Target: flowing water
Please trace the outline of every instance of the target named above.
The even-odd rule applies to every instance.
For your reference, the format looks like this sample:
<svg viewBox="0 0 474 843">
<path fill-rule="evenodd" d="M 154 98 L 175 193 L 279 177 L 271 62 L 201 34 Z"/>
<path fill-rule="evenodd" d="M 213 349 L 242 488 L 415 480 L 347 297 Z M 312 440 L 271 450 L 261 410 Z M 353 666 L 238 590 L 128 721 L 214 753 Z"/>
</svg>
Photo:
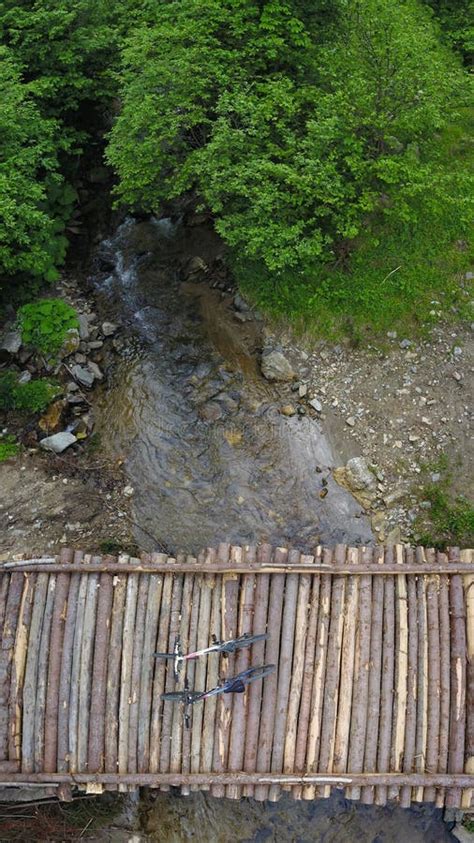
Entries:
<svg viewBox="0 0 474 843">
<path fill-rule="evenodd" d="M 166 220 L 126 221 L 101 248 L 102 258 L 113 263 L 113 271 L 96 276 L 96 285 L 108 317 L 123 324 L 123 337 L 134 336 L 137 340 L 121 358 L 104 394 L 97 424 L 102 443 L 116 456 L 121 455 L 134 493 L 132 500 L 137 542 L 143 547 L 156 548 L 159 543 L 174 552 L 180 549 L 194 553 L 219 541 L 289 543 L 308 550 L 316 543 L 364 543 L 372 541 L 369 523 L 356 501 L 333 481 L 330 469 L 339 463 L 329 434 L 314 418 L 283 417 L 278 410 L 285 401 L 278 387 L 267 383 L 259 374 L 258 351 L 263 339 L 259 322 L 238 323 L 230 298 L 204 284 L 181 283 L 179 268 L 185 259 L 197 255 L 210 262 L 219 253 L 220 243 L 210 230 L 196 227 L 185 229 Z M 394 807 L 378 808 L 352 804 L 336 792 L 330 799 L 312 803 L 295 803 L 287 797 L 276 804 L 214 799 L 203 793 L 184 798 L 163 794 L 142 804 L 143 826 L 150 840 L 171 843 L 190 840 L 200 843 L 229 843 L 233 841 L 305 841 L 380 843 L 439 843 L 453 839 L 442 822 L 441 812 L 425 805 L 406 811 Z"/>
<path fill-rule="evenodd" d="M 279 389 L 261 378 L 255 351 L 261 341 L 261 325 L 257 322 L 241 324 L 235 317 L 230 298 L 202 283 L 180 283 L 177 264 L 188 256 L 198 255 L 208 260 L 217 254 L 220 242 L 208 229 L 174 227 L 169 220 L 141 222 L 127 220 L 101 250 L 115 264 L 115 271 L 98 284 L 112 318 L 117 314 L 141 340 L 141 351 L 131 360 L 122 361 L 104 397 L 99 427 L 101 438 L 126 459 L 126 470 L 135 493 L 133 497 L 134 521 L 139 525 L 137 536 L 140 546 L 155 547 L 157 540 L 169 549 L 193 552 L 222 540 L 237 542 L 270 541 L 274 543 L 293 542 L 307 549 L 318 543 L 364 543 L 372 540 L 369 523 L 358 503 L 332 480 L 330 469 L 338 463 L 329 435 L 313 417 L 283 417 L 279 411 L 282 401 Z"/>
</svg>

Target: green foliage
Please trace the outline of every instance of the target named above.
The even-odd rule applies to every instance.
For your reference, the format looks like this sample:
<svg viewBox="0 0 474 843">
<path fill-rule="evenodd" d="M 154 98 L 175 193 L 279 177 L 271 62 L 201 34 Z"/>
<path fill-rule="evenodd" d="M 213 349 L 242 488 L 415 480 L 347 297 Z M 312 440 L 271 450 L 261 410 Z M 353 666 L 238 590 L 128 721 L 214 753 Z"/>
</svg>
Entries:
<svg viewBox="0 0 474 843">
<path fill-rule="evenodd" d="M 13 435 L 6 435 L 0 436 L 0 463 L 6 460 L 15 456 L 19 453 L 20 447 Z"/>
<path fill-rule="evenodd" d="M 451 546 L 471 547 L 474 540 L 474 504 L 463 495 L 456 495 L 452 494 L 453 471 L 449 461 L 444 454 L 434 463 L 423 466 L 425 473 L 437 472 L 440 476 L 439 481 L 435 483 L 430 480 L 421 487 L 420 498 L 431 505 L 418 520 L 416 526 L 421 533 L 420 542 L 424 545 L 441 549 Z"/>
<path fill-rule="evenodd" d="M 50 355 L 59 351 L 63 344 L 69 329 L 78 328 L 78 321 L 76 311 L 62 299 L 44 299 L 22 306 L 18 311 L 17 317 L 22 336 L 23 343 L 34 347 L 45 354 Z"/>
<path fill-rule="evenodd" d="M 466 64 L 472 63 L 474 55 L 474 5 L 473 0 L 425 0 L 433 10 L 440 23 L 442 31 L 446 38 L 463 56 Z"/>
<path fill-rule="evenodd" d="M 13 410 L 22 413 L 41 413 L 62 390 L 56 382 L 43 379 L 32 380 L 23 384 L 19 383 L 16 374 L 10 370 L 0 374 L 0 410 L 6 411 Z"/>
<path fill-rule="evenodd" d="M 162 201 L 195 189 L 215 215 L 215 227 L 229 245 L 247 258 L 263 263 L 270 272 L 313 268 L 314 263 L 337 259 L 341 245 L 363 234 L 369 215 L 378 214 L 396 221 L 418 222 L 413 195 L 431 192 L 438 174 L 428 160 L 435 134 L 445 123 L 450 103 L 459 99 L 464 77 L 452 55 L 441 44 L 430 14 L 415 0 L 370 0 L 332 3 L 332 15 L 327 22 L 319 13 L 327 4 L 316 3 L 310 16 L 305 11 L 306 4 L 277 0 L 261 4 L 247 0 L 186 0 L 158 7 L 156 22 L 134 33 L 125 52 L 122 92 L 123 109 L 113 129 L 108 154 L 120 177 L 119 196 L 133 206 L 155 211 Z M 381 201 L 381 197 L 396 195 L 396 201 Z"/>
</svg>

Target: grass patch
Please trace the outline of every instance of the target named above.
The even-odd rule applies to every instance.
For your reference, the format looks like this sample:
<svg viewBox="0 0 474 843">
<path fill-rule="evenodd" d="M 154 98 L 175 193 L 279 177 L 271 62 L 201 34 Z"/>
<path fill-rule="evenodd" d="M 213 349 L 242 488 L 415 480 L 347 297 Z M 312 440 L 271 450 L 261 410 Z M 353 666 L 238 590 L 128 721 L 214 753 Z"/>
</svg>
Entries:
<svg viewBox="0 0 474 843">
<path fill-rule="evenodd" d="M 372 217 L 362 235 L 350 245 L 350 253 L 332 265 L 315 264 L 304 271 L 290 270 L 279 273 L 272 273 L 239 257 L 231 258 L 238 283 L 244 295 L 276 321 L 289 321 L 297 331 L 332 339 L 348 336 L 357 344 L 373 333 L 381 334 L 394 329 L 410 335 L 419 335 L 427 331 L 434 322 L 447 318 L 472 320 L 472 286 L 461 277 L 473 266 L 472 227 L 466 200 L 469 195 L 468 172 L 474 169 L 474 144 L 472 140 L 474 112 L 464 114 L 438 137 L 436 145 L 436 167 L 443 184 L 444 200 L 429 193 L 415 196 L 411 201 L 416 221 L 401 222 L 386 216 Z M 461 218 L 459 210 L 465 207 L 465 219 Z M 389 200 L 396 206 L 397 193 Z"/>
<path fill-rule="evenodd" d="M 123 808 L 123 797 L 104 793 L 100 798 L 80 797 L 69 803 L 52 802 L 34 805 L 30 804 L 6 803 L 0 804 L 0 824 L 4 835 L 3 839 L 22 841 L 44 840 L 53 843 L 90 839 L 90 834 L 110 825 Z"/>
<path fill-rule="evenodd" d="M 20 446 L 16 440 L 14 436 L 9 434 L 0 438 L 0 463 L 18 455 L 20 450 Z"/>
<path fill-rule="evenodd" d="M 59 384 L 53 381 L 42 379 L 32 380 L 23 384 L 19 383 L 16 374 L 10 370 L 0 374 L 0 409 L 5 411 L 12 410 L 22 413 L 41 413 L 61 391 Z"/>
<path fill-rule="evenodd" d="M 474 547 L 474 504 L 462 495 L 453 496 L 451 492 L 452 480 L 452 472 L 447 459 L 444 455 L 435 463 L 425 465 L 423 470 L 437 473 L 441 476 L 437 482 L 429 481 L 423 485 L 420 494 L 422 500 L 431 504 L 430 508 L 423 511 L 423 515 L 419 517 L 416 526 L 420 544 L 442 550 L 449 546 Z"/>
<path fill-rule="evenodd" d="M 140 552 L 138 546 L 138 545 L 132 543 L 128 544 L 125 544 L 114 539 L 105 539 L 99 543 L 99 547 L 100 551 L 105 554 L 116 556 L 121 552 L 134 557 L 138 557 Z"/>
</svg>

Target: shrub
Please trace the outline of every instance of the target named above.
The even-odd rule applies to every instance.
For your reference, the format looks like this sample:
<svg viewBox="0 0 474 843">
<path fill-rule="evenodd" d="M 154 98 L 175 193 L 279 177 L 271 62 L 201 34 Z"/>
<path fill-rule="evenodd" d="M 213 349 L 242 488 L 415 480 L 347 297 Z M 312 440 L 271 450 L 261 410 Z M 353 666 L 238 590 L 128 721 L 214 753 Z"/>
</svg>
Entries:
<svg viewBox="0 0 474 843">
<path fill-rule="evenodd" d="M 60 389 L 59 385 L 55 382 L 44 379 L 34 380 L 24 384 L 19 384 L 16 376 L 13 372 L 9 371 L 0 375 L 0 410 L 15 410 L 21 413 L 37 413 L 42 412 L 59 393 Z"/>
<path fill-rule="evenodd" d="M 45 354 L 53 354 L 58 352 L 64 341 L 68 330 L 78 327 L 78 319 L 75 310 L 61 299 L 44 299 L 33 303 L 27 304 L 20 308 L 18 312 L 18 320 L 22 335 L 22 341 L 26 344 L 31 345 Z"/>
</svg>

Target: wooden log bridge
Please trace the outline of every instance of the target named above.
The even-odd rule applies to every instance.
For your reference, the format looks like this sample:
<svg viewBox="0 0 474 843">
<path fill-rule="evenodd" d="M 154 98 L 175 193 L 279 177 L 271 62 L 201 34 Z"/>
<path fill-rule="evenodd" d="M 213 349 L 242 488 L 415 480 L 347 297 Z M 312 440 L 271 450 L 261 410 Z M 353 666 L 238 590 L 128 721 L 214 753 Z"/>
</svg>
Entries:
<svg viewBox="0 0 474 843">
<path fill-rule="evenodd" d="M 224 544 L 193 557 L 143 554 L 141 558 L 97 556 L 64 549 L 58 557 L 13 560 L 0 565 L 0 786 L 56 786 L 59 798 L 70 798 L 73 788 L 126 791 L 144 785 L 165 790 L 178 785 L 184 794 L 205 789 L 215 796 L 277 800 L 284 790 L 300 800 L 328 796 L 332 787 L 343 787 L 348 798 L 381 805 L 396 799 L 404 806 L 423 801 L 470 810 L 474 807 L 474 569 L 472 550 L 442 552 L 399 545 L 385 548 L 317 547 L 312 555 L 267 545 L 238 547 Z M 190 689 L 203 690 L 251 665 L 276 664 L 276 672 L 241 693 L 211 697 L 193 707 L 191 729 L 184 729 L 182 706 L 161 701 L 160 694 L 175 688 L 172 663 L 154 659 L 154 651 L 171 651 L 178 632 L 185 652 L 208 646 L 213 634 L 225 639 L 248 632 L 265 632 L 269 638 L 224 659 L 214 654 L 186 664 Z"/>
</svg>

